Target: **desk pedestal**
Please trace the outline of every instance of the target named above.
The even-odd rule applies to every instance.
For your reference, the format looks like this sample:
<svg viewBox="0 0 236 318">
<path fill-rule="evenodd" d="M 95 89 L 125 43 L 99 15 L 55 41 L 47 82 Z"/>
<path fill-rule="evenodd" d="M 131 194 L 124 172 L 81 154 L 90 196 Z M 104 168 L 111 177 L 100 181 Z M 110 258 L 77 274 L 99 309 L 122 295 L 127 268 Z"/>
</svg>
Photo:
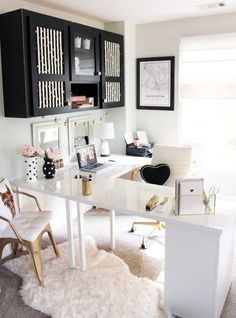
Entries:
<svg viewBox="0 0 236 318">
<path fill-rule="evenodd" d="M 168 224 L 166 228 L 166 245 L 165 268 L 165 300 L 172 313 L 178 316 L 190 318 L 219 318 L 230 286 L 232 277 L 234 230 L 234 222 L 229 215 L 229 220 L 222 230 L 217 231 L 206 231 L 204 228 L 190 227 L 183 224 L 176 225 L 172 224 Z"/>
</svg>

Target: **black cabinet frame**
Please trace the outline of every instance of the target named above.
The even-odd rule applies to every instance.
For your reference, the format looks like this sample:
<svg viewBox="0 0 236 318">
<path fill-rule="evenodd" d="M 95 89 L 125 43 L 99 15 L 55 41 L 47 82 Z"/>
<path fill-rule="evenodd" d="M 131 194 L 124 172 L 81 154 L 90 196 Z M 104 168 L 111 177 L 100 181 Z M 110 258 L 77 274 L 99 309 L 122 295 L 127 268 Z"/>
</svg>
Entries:
<svg viewBox="0 0 236 318">
<path fill-rule="evenodd" d="M 23 118 L 81 111 L 102 108 L 107 108 L 124 106 L 124 71 L 123 48 L 123 36 L 115 33 L 109 32 L 57 18 L 22 9 L 6 13 L 0 15 L 0 29 L 2 61 L 3 84 L 5 117 L 12 117 Z M 76 34 L 93 39 L 95 64 L 94 74 L 88 75 L 76 75 L 75 69 L 74 34 Z M 49 39 L 51 30 L 58 32 L 59 46 L 60 65 L 63 65 L 63 70 L 58 73 L 46 72 L 39 72 L 40 64 L 45 57 L 56 55 L 54 48 L 47 51 L 47 47 L 51 45 Z M 108 41 L 119 44 L 120 53 L 119 57 L 120 65 L 120 72 L 119 76 L 107 76 L 105 73 L 105 56 L 104 41 Z M 71 108 L 71 96 L 74 92 L 80 95 L 85 91 L 90 98 L 90 93 L 96 104 L 95 106 L 75 109 Z M 114 98 L 108 101 L 106 94 L 107 86 L 112 93 L 115 87 L 119 87 L 119 101 L 117 97 L 118 93 L 115 94 L 117 100 Z M 38 28 L 40 28 L 40 32 L 47 32 L 39 37 Z M 42 52 L 37 51 L 39 47 Z M 48 95 L 52 96 L 47 100 Z"/>
</svg>

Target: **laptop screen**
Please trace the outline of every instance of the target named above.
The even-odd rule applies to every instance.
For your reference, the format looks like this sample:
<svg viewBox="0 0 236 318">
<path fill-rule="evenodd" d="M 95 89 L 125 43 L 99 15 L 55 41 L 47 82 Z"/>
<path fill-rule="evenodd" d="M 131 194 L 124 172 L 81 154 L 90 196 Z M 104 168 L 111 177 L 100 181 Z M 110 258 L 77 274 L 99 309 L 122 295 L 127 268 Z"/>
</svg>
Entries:
<svg viewBox="0 0 236 318">
<path fill-rule="evenodd" d="M 80 168 L 84 168 L 89 166 L 95 163 L 97 163 L 97 160 L 96 153 L 94 145 L 88 145 L 83 147 L 77 148 L 77 156 L 79 167 Z"/>
</svg>

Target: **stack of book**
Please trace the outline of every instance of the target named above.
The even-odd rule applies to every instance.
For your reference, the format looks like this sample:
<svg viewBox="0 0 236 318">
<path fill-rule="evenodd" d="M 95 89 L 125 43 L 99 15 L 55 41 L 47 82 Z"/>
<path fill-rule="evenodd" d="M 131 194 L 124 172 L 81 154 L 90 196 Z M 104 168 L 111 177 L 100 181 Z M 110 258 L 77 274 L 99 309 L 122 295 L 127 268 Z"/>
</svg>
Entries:
<svg viewBox="0 0 236 318">
<path fill-rule="evenodd" d="M 83 108 L 90 107 L 94 107 L 94 99 L 93 97 L 79 96 L 71 96 L 71 99 L 72 109 Z"/>
</svg>

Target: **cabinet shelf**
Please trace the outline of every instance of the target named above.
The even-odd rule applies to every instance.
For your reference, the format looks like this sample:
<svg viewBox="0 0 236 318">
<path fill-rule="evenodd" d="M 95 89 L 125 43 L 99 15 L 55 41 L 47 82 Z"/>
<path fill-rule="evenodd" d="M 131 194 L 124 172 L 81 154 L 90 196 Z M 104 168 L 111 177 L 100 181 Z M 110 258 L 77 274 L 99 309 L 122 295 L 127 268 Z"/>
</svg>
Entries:
<svg viewBox="0 0 236 318">
<path fill-rule="evenodd" d="M 78 109 L 78 110 L 85 109 L 92 109 L 99 108 L 100 104 L 99 97 L 99 84 L 97 83 L 71 83 L 71 94 L 70 99 L 72 106 L 72 109 Z M 82 99 L 81 105 L 83 103 L 83 98 L 86 99 L 86 103 L 91 102 L 94 104 L 90 106 L 91 107 L 82 105 L 81 107 L 74 108 L 73 107 L 74 106 L 75 107 L 75 104 L 79 105 L 79 100 L 81 100 Z M 90 99 L 90 101 L 87 100 Z"/>
<path fill-rule="evenodd" d="M 88 54 L 88 52 L 92 52 L 91 51 L 90 47 L 89 49 L 82 48 L 78 48 L 76 47 L 74 48 L 75 52 L 85 53 Z"/>
</svg>

